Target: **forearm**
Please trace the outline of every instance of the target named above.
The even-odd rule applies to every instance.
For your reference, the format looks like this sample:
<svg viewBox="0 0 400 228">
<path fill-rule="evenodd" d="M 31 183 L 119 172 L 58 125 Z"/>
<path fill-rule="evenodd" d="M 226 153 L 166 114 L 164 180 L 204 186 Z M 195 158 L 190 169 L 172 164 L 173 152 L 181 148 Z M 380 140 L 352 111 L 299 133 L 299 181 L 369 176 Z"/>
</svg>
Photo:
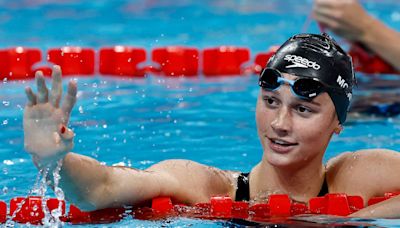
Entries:
<svg viewBox="0 0 400 228">
<path fill-rule="evenodd" d="M 134 205 L 152 198 L 158 196 L 159 192 L 159 182 L 157 176 L 152 172 L 148 172 L 125 167 L 112 167 L 101 164 L 93 158 L 73 153 L 68 153 L 63 160 L 62 166 L 60 172 L 60 185 L 66 197 L 70 202 L 75 204 L 82 209 L 87 210 L 92 210 L 111 207 L 118 207 L 124 205 Z"/>
<path fill-rule="evenodd" d="M 350 217 L 363 218 L 400 218 L 400 196 L 399 196 L 392 198 L 371 206 L 369 206 L 361 210 L 350 215 Z"/>
<path fill-rule="evenodd" d="M 371 16 L 369 15 L 368 24 L 364 25 L 365 29 L 364 33 L 359 37 L 359 41 L 366 46 L 372 51 L 380 56 L 398 70 L 400 70 L 400 33 L 390 28 Z"/>
<path fill-rule="evenodd" d="M 107 182 L 107 171 L 106 166 L 102 165 L 97 161 L 89 157 L 69 152 L 61 161 L 61 166 L 59 172 L 60 176 L 58 186 L 64 193 L 66 200 L 76 205 L 82 209 L 91 210 L 95 209 L 97 203 L 96 197 Z M 46 166 L 48 169 L 48 180 L 54 189 L 55 185 L 54 181 L 55 179 L 53 175 L 57 168 L 57 161 L 54 161 Z M 37 167 L 39 162 L 34 162 Z M 39 167 L 37 168 L 43 169 L 43 167 Z"/>
</svg>

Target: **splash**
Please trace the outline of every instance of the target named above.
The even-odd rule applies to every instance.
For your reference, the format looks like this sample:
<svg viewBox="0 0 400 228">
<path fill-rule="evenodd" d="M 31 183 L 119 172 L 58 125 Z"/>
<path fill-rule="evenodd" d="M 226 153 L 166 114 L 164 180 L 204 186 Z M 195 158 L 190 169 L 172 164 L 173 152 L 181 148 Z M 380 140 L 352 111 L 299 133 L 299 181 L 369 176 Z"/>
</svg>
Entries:
<svg viewBox="0 0 400 228">
<path fill-rule="evenodd" d="M 16 217 L 17 213 L 21 211 L 22 207 L 25 203 L 27 198 L 33 195 L 38 196 L 42 198 L 42 205 L 44 216 L 42 223 L 45 227 L 50 227 L 54 228 L 57 227 L 61 227 L 65 224 L 60 220 L 60 216 L 62 216 L 62 202 L 64 199 L 64 193 L 59 186 L 59 182 L 61 178 L 59 174 L 62 166 L 62 160 L 59 160 L 53 170 L 52 165 L 47 166 L 39 170 L 38 174 L 36 178 L 35 183 L 33 187 L 29 192 L 27 196 L 18 206 L 18 207 L 10 217 L 6 221 L 5 227 L 13 227 L 17 225 L 12 219 Z M 50 212 L 47 207 L 46 203 L 49 198 L 46 194 L 47 190 L 48 181 L 52 179 L 50 178 L 53 177 L 54 192 L 59 202 L 58 208 L 54 209 Z M 33 213 L 39 213 L 39 207 L 33 209 Z"/>
</svg>

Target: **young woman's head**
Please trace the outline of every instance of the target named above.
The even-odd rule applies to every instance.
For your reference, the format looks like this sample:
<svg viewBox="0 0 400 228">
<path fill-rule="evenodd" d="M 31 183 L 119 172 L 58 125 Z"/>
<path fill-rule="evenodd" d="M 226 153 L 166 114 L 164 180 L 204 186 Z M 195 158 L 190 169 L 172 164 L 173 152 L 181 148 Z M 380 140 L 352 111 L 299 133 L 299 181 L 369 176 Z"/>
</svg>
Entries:
<svg viewBox="0 0 400 228">
<path fill-rule="evenodd" d="M 259 83 L 262 88 L 258 102 L 256 116 L 259 136 L 265 153 L 265 158 L 273 165 L 282 166 L 305 163 L 311 160 L 320 162 L 331 137 L 334 132 L 339 132 L 345 120 L 352 95 L 352 90 L 355 80 L 351 58 L 327 35 L 300 34 L 292 37 L 281 46 L 269 61 L 266 67 L 261 73 Z"/>
</svg>

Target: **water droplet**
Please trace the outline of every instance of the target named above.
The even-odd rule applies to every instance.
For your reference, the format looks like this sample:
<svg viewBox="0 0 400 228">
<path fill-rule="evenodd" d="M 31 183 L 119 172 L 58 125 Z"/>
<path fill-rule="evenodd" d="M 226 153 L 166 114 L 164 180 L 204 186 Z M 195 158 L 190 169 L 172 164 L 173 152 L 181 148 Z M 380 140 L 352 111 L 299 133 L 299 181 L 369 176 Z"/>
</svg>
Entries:
<svg viewBox="0 0 400 228">
<path fill-rule="evenodd" d="M 141 130 L 145 130 L 143 129 L 145 128 L 143 124 L 140 128 Z"/>
<path fill-rule="evenodd" d="M 4 101 L 2 102 L 4 106 L 9 106 L 10 105 L 10 101 Z"/>
<path fill-rule="evenodd" d="M 79 109 L 79 113 L 82 113 L 80 114 L 84 113 L 83 106 L 79 106 L 78 111 Z"/>
<path fill-rule="evenodd" d="M 8 123 L 8 119 L 4 120 L 3 121 L 3 125 L 7 125 Z"/>
<path fill-rule="evenodd" d="M 109 101 L 112 101 L 111 95 L 108 95 L 107 98 Z"/>
<path fill-rule="evenodd" d="M 3 164 L 8 165 L 14 165 L 14 162 L 10 160 L 5 160 L 4 159 Z"/>
</svg>

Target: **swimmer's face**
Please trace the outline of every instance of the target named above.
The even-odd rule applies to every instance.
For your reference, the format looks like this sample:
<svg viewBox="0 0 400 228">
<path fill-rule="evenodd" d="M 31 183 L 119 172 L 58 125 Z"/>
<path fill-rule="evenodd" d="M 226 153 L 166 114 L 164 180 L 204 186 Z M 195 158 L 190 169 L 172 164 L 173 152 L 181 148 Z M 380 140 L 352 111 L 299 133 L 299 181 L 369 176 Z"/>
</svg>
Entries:
<svg viewBox="0 0 400 228">
<path fill-rule="evenodd" d="M 316 97 L 311 101 L 306 101 L 293 94 L 289 85 L 284 84 L 274 91 L 261 90 L 256 109 L 256 118 L 258 133 L 264 152 L 264 158 L 271 164 L 275 166 L 280 166 L 297 165 L 300 167 L 311 162 L 315 162 L 320 163 L 327 146 L 333 133 L 339 126 L 334 106 L 332 101 L 327 93 L 322 93 Z M 294 80 L 298 77 L 288 74 L 283 74 L 283 77 L 290 80 Z"/>
</svg>

